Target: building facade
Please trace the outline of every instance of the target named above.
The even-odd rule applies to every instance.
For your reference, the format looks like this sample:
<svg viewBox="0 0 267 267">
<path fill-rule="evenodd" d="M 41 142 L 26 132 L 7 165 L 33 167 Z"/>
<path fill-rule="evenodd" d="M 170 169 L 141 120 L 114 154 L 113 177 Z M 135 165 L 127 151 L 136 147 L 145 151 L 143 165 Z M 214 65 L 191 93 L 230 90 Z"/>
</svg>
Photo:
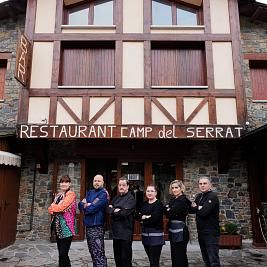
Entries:
<svg viewBox="0 0 267 267">
<path fill-rule="evenodd" d="M 250 197 L 253 232 L 253 241 L 255 245 L 260 246 L 266 245 L 267 230 L 266 226 L 267 190 L 267 158 L 265 152 L 267 148 L 267 130 L 266 126 L 267 120 L 267 81 L 266 77 L 267 71 L 267 45 L 266 24 L 267 6 L 259 1 L 240 1 L 240 21 L 243 61 L 244 85 L 246 97 L 248 122 L 249 132 L 240 139 L 245 152 L 245 157 L 247 164 L 249 189 Z M 265 235 L 265 242 L 263 236 L 263 235 Z"/>
<path fill-rule="evenodd" d="M 235 222 L 244 238 L 254 238 L 252 229 L 255 225 L 249 181 L 250 176 L 244 141 L 240 141 L 248 129 L 246 122 L 251 121 L 251 129 L 265 123 L 264 118 L 256 124 L 250 101 L 245 99 L 245 92 L 251 90 L 248 79 L 243 79 L 243 72 L 248 63 L 241 55 L 250 46 L 246 40 L 244 26 L 241 45 L 238 6 L 237 0 L 118 0 L 96 1 L 62 0 L 28 0 L 25 28 L 25 36 L 31 43 L 32 48 L 31 69 L 21 93 L 17 131 L 18 139 L 21 145 L 22 159 L 17 230 L 17 238 L 50 238 L 49 225 L 50 218 L 47 210 L 57 189 L 60 176 L 66 174 L 71 177 L 73 188 L 79 198 L 83 198 L 87 189 L 91 184 L 93 176 L 98 173 L 105 176 L 105 184 L 111 195 L 116 193 L 116 180 L 125 175 L 130 181 L 132 192 L 143 191 L 146 185 L 154 182 L 159 188 L 159 197 L 163 202 L 167 202 L 169 183 L 175 179 L 182 179 L 186 185 L 188 198 L 193 199 L 198 190 L 198 178 L 204 175 L 210 177 L 221 202 L 220 223 L 228 221 Z M 79 230 L 76 239 L 85 239 L 81 213 L 77 213 Z M 197 237 L 193 215 L 189 220 L 194 239 Z M 140 240 L 140 225 L 136 222 L 134 239 Z"/>
<path fill-rule="evenodd" d="M 10 3 L 0 3 L 0 248 L 13 243 L 16 238 L 17 213 L 20 175 L 20 165 L 21 159 L 18 153 L 21 152 L 16 138 L 16 130 L 18 110 L 19 93 L 20 85 L 14 78 L 14 74 L 16 62 L 16 50 L 18 37 L 20 32 L 24 32 L 25 16 L 26 1 L 10 1 Z"/>
</svg>

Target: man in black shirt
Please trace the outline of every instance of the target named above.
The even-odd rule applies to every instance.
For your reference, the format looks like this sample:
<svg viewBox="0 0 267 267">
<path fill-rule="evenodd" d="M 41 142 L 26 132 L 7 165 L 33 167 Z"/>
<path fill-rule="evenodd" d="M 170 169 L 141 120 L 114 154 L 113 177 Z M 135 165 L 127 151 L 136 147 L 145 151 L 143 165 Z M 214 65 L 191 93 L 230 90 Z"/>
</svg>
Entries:
<svg viewBox="0 0 267 267">
<path fill-rule="evenodd" d="M 219 252 L 219 237 L 220 233 L 219 222 L 219 200 L 216 193 L 211 190 L 212 185 L 208 177 L 201 177 L 199 180 L 199 188 L 201 193 L 196 196 L 195 202 L 192 203 L 192 212 L 196 214 L 196 218 L 199 243 L 203 259 L 205 263 L 206 267 L 220 267 Z"/>
<path fill-rule="evenodd" d="M 129 181 L 125 178 L 120 178 L 118 185 L 118 195 L 114 197 L 111 203 L 108 207 L 108 213 L 111 214 L 111 220 L 113 239 L 113 246 L 114 256 L 116 267 L 132 267 L 132 239 L 134 227 L 134 215 L 136 203 L 134 198 L 129 189 Z"/>
</svg>

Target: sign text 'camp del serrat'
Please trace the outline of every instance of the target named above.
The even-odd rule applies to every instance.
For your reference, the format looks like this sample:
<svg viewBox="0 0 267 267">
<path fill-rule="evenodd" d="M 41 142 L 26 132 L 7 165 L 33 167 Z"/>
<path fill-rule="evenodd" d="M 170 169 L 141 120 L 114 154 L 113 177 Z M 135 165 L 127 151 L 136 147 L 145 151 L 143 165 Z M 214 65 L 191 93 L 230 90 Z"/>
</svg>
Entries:
<svg viewBox="0 0 267 267">
<path fill-rule="evenodd" d="M 18 126 L 18 138 L 40 138 L 55 139 L 100 138 L 120 138 L 151 139 L 149 138 L 158 139 L 167 139 L 184 138 L 205 139 L 238 138 L 240 137 L 244 130 L 242 126 L 206 126 L 162 125 L 152 125 L 147 126 L 143 125 L 30 125 L 27 124 Z"/>
</svg>

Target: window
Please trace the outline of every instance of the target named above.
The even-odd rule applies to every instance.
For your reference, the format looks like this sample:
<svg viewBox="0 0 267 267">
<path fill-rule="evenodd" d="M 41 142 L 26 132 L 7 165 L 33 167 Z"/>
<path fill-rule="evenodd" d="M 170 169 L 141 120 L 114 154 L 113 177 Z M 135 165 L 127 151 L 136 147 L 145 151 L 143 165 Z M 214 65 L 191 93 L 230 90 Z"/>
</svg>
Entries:
<svg viewBox="0 0 267 267">
<path fill-rule="evenodd" d="M 152 71 L 152 86 L 206 86 L 206 72 L 205 49 L 204 42 L 152 42 L 151 45 Z"/>
<path fill-rule="evenodd" d="M 59 85 L 66 86 L 114 86 L 115 64 L 115 42 L 110 41 L 102 42 L 95 42 L 76 42 L 75 43 L 67 42 L 62 44 L 62 57 L 60 83 Z"/>
<path fill-rule="evenodd" d="M 80 5 L 73 5 L 67 8 L 67 24 L 72 25 L 113 25 L 113 0 L 100 0 L 96 1 L 90 1 L 89 3 Z"/>
<path fill-rule="evenodd" d="M 152 24 L 155 25 L 172 25 L 172 16 L 171 5 L 164 1 L 152 1 Z"/>
<path fill-rule="evenodd" d="M 98 1 L 95 3 L 94 10 L 94 25 L 112 25 L 113 23 L 113 1 Z"/>
<path fill-rule="evenodd" d="M 193 10 L 195 9 L 179 6 L 177 8 L 177 25 L 197 25 L 197 10 Z"/>
<path fill-rule="evenodd" d="M 88 25 L 89 9 L 90 8 L 86 5 L 81 6 L 75 7 L 69 10 L 69 24 L 72 25 Z"/>
<path fill-rule="evenodd" d="M 5 76 L 7 65 L 7 60 L 0 60 L 0 99 L 1 101 L 4 97 L 5 81 Z"/>
<path fill-rule="evenodd" d="M 266 80 L 267 74 L 267 60 L 250 60 L 249 62 L 250 72 L 252 84 L 252 94 L 253 100 L 267 100 L 267 78 Z"/>
<path fill-rule="evenodd" d="M 192 26 L 200 24 L 201 24 L 201 11 L 198 7 L 188 6 L 181 5 L 171 1 L 161 0 L 152 0 L 152 24 L 155 25 L 171 25 Z"/>
</svg>

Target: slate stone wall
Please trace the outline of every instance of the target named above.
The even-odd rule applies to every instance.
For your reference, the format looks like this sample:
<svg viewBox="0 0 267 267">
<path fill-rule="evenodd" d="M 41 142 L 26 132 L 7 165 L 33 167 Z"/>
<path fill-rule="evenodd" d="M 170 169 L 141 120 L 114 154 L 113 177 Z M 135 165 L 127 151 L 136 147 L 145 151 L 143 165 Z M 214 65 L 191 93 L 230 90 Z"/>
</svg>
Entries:
<svg viewBox="0 0 267 267">
<path fill-rule="evenodd" d="M 14 77 L 16 60 L 16 53 L 17 43 L 19 32 L 24 32 L 24 26 L 25 20 L 24 16 L 18 16 L 16 20 L 12 19 L 0 20 L 0 52 L 7 53 L 11 53 L 11 57 L 8 61 L 5 80 L 5 86 L 4 99 L 0 99 L 0 127 L 15 127 L 17 122 L 18 105 L 20 84 L 16 80 Z"/>
<path fill-rule="evenodd" d="M 242 48 L 242 54 L 251 53 L 267 53 L 267 23 L 260 22 L 260 23 L 251 22 L 249 19 L 250 18 L 242 17 L 240 19 L 241 34 Z M 244 83 L 246 96 L 247 107 L 249 127 L 250 130 L 261 126 L 267 123 L 267 101 L 261 102 L 253 101 L 252 96 L 252 87 L 250 75 L 249 64 L 249 60 L 243 60 Z"/>
</svg>

